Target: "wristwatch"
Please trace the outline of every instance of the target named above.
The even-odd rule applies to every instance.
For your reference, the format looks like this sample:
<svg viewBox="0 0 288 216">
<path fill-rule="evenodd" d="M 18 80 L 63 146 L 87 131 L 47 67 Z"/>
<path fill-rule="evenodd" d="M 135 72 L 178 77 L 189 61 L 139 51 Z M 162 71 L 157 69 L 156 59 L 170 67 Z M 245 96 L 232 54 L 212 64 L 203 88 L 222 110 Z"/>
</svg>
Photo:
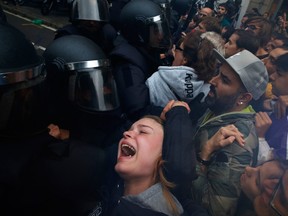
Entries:
<svg viewBox="0 0 288 216">
<path fill-rule="evenodd" d="M 205 166 L 209 166 L 211 164 L 211 160 L 204 160 L 200 157 L 199 152 L 196 156 L 198 162 L 203 165 Z"/>
</svg>

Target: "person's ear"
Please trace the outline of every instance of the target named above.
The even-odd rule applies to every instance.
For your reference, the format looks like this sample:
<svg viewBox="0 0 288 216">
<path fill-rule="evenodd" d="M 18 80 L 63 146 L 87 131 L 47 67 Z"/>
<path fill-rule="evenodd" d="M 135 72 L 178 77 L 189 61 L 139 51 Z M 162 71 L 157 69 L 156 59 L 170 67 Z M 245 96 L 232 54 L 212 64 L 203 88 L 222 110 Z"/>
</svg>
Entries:
<svg viewBox="0 0 288 216">
<path fill-rule="evenodd" d="M 249 103 L 253 98 L 252 94 L 247 92 L 245 93 L 243 93 L 239 96 L 237 104 L 239 105 L 248 104 L 249 104 Z"/>
</svg>

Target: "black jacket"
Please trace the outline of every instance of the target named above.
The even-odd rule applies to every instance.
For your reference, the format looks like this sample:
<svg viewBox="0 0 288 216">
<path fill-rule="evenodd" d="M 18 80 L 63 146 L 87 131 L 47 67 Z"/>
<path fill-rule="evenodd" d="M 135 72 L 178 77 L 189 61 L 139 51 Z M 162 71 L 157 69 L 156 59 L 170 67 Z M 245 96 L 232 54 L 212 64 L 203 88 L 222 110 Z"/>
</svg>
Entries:
<svg viewBox="0 0 288 216">
<path fill-rule="evenodd" d="M 141 117 L 146 114 L 161 115 L 162 108 L 150 105 L 149 90 L 145 83 L 147 78 L 154 72 L 155 72 L 158 66 L 151 56 L 148 55 L 143 49 L 137 48 L 124 41 L 112 50 L 110 57 L 112 62 L 113 68 L 113 74 L 116 81 L 118 92 L 120 98 L 120 102 L 122 110 L 129 118 L 133 120 L 137 120 Z"/>
<path fill-rule="evenodd" d="M 67 215 L 76 216 L 84 216 L 91 210 L 100 199 L 99 191 L 106 169 L 105 153 L 99 147 L 86 144 L 80 141 L 72 140 L 60 141 L 50 136 L 48 130 L 39 135 L 25 139 L 0 141 L 0 196 L 1 200 L 0 207 L 0 215 L 6 216 L 23 215 L 38 216 L 36 215 L 49 216 Z"/>
<path fill-rule="evenodd" d="M 208 216 L 207 210 L 202 207 L 191 200 L 191 181 L 197 178 L 196 171 L 196 159 L 195 148 L 192 140 L 193 136 L 194 127 L 188 113 L 186 108 L 180 106 L 176 106 L 166 113 L 166 119 L 164 133 L 163 158 L 166 161 L 165 166 L 165 175 L 169 181 L 174 183 L 176 185 L 172 192 L 176 198 L 180 201 L 187 215 L 200 216 Z"/>
<path fill-rule="evenodd" d="M 26 197 L 24 190 L 26 184 L 30 179 L 31 168 L 37 163 L 43 154 L 43 153 L 49 144 L 55 142 L 55 139 L 49 135 L 47 130 L 40 134 L 34 136 L 28 137 L 17 137 L 17 135 L 12 138 L 6 138 L 0 137 L 0 199 L 2 200 L 0 204 L 0 215 L 17 215 L 17 213 L 22 212 L 25 206 L 21 206 Z"/>
</svg>

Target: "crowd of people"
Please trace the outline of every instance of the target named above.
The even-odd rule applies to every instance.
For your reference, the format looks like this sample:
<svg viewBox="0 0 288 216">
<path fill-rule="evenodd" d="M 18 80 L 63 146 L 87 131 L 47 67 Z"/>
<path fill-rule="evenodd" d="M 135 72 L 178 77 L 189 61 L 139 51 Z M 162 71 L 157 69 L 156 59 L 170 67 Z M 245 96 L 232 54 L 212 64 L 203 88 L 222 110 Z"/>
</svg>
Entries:
<svg viewBox="0 0 288 216">
<path fill-rule="evenodd" d="M 235 28 L 239 13 L 239 1 L 229 1 L 219 4 L 215 1 L 136 0 L 75 0 L 71 3 L 70 24 L 56 31 L 54 39 L 40 57 L 27 37 L 7 21 L 4 11 L 0 10 L 0 179 L 0 215 L 39 215 L 48 216 L 73 215 L 77 216 L 164 215 L 174 216 L 187 215 L 203 216 L 288 215 L 288 120 L 287 116 L 288 96 L 288 43 L 286 18 L 285 14 L 278 17 L 276 23 L 269 19 L 269 12 L 261 15 L 256 8 L 243 16 L 240 28 Z"/>
</svg>

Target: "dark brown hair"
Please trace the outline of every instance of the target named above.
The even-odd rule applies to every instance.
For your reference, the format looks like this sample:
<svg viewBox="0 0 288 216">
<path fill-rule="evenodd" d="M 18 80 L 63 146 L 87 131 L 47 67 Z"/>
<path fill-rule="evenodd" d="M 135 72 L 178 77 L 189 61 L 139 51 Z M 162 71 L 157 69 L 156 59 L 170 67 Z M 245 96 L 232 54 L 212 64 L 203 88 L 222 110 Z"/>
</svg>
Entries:
<svg viewBox="0 0 288 216">
<path fill-rule="evenodd" d="M 260 16 L 255 16 L 246 20 L 245 24 L 246 26 L 250 24 L 257 24 L 260 28 L 259 34 L 257 36 L 259 37 L 260 41 L 260 46 L 263 47 L 270 41 L 272 33 L 272 29 L 273 30 L 271 22 L 265 18 Z"/>
<path fill-rule="evenodd" d="M 221 34 L 221 29 L 222 29 L 219 21 L 218 18 L 214 17 L 207 16 L 202 18 L 201 18 L 199 22 L 200 23 L 202 23 L 205 27 L 206 31 L 213 31 L 219 34 Z"/>
<path fill-rule="evenodd" d="M 155 168 L 154 177 L 154 182 L 157 183 L 159 182 L 161 184 L 163 192 L 163 195 L 169 206 L 169 209 L 174 216 L 180 216 L 177 206 L 173 197 L 171 193 L 170 194 L 170 189 L 172 189 L 175 185 L 167 180 L 164 174 L 164 166 L 165 162 L 162 158 L 162 156 L 160 156 L 157 161 Z M 147 118 L 151 119 L 155 121 L 159 124 L 162 125 L 164 131 L 164 122 L 160 117 L 152 115 L 147 115 L 142 118 Z"/>
<path fill-rule="evenodd" d="M 185 65 L 186 66 L 194 68 L 198 77 L 199 80 L 203 80 L 205 82 L 209 82 L 209 81 L 214 75 L 214 74 L 216 67 L 216 58 L 213 53 L 213 49 L 214 47 L 212 43 L 207 39 L 205 38 L 201 38 L 201 32 L 197 31 L 188 34 L 185 39 L 183 43 L 184 46 L 183 53 L 184 58 L 186 58 L 187 62 Z"/>
</svg>

